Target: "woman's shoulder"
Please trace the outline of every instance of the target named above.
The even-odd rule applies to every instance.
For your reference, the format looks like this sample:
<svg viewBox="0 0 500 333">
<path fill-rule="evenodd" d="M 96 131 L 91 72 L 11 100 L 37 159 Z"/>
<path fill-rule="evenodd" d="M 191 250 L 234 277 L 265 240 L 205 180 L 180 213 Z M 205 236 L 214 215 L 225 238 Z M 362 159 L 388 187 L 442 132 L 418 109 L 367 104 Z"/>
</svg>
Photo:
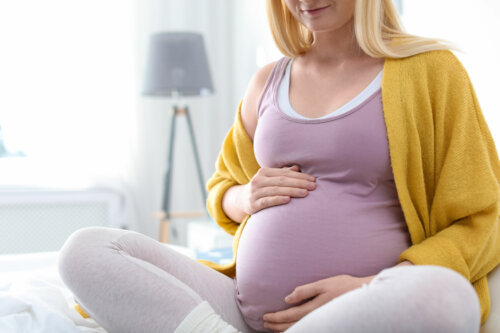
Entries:
<svg viewBox="0 0 500 333">
<path fill-rule="evenodd" d="M 253 75 L 248 85 L 247 90 L 245 94 L 245 97 L 255 96 L 260 94 L 263 90 L 273 70 L 277 64 L 281 60 L 277 60 L 269 63 L 259 68 Z"/>
<path fill-rule="evenodd" d="M 247 133 L 252 140 L 252 142 L 258 118 L 258 105 L 267 82 L 273 70 L 278 62 L 282 61 L 282 58 L 275 61 L 273 61 L 261 67 L 255 72 L 250 80 L 241 105 L 241 119 Z"/>
<path fill-rule="evenodd" d="M 390 61 L 398 62 L 400 66 L 405 67 L 409 70 L 418 71 L 424 71 L 436 73 L 449 72 L 465 72 L 464 66 L 455 54 L 449 50 L 436 50 L 419 53 L 418 54 L 403 58 L 395 59 L 391 59 Z"/>
<path fill-rule="evenodd" d="M 387 59 L 387 69 L 385 72 L 388 77 L 392 77 L 395 80 L 409 80 L 415 83 L 420 83 L 429 87 L 438 88 L 451 85 L 456 86 L 468 86 L 470 82 L 469 76 L 464 66 L 455 54 L 449 50 L 436 50 L 434 51 L 429 51 L 403 58 L 393 59 Z"/>
</svg>

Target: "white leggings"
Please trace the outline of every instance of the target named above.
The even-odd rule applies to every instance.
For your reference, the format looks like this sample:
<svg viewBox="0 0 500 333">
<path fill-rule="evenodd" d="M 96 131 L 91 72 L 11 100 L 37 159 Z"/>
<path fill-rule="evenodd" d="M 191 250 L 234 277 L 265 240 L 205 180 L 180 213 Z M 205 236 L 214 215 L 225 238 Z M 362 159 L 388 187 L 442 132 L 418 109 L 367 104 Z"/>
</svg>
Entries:
<svg viewBox="0 0 500 333">
<path fill-rule="evenodd" d="M 106 330 L 111 333 L 143 332 L 208 333 L 256 332 L 246 324 L 236 304 L 234 284 L 232 279 L 189 258 L 145 235 L 132 231 L 99 227 L 79 229 L 68 238 L 59 255 L 59 271 L 62 279 L 71 290 L 81 307 Z M 436 266 L 399 266 L 381 271 L 370 283 L 338 297 L 307 315 L 286 331 L 287 333 L 314 332 L 365 332 L 380 333 L 431 332 L 478 333 L 480 328 L 480 308 L 478 298 L 471 284 L 459 274 L 447 268 Z"/>
</svg>

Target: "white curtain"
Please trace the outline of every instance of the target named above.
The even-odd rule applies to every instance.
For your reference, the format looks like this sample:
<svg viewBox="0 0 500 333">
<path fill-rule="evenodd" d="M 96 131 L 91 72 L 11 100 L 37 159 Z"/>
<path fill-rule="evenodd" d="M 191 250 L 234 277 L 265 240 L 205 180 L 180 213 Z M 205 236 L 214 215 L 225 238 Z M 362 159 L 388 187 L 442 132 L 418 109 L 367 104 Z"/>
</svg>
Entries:
<svg viewBox="0 0 500 333">
<path fill-rule="evenodd" d="M 17 0 L 0 2 L 0 124 L 3 130 L 3 141 L 9 152 L 23 152 L 26 157 L 14 156 L 0 158 L 0 187 L 76 187 L 101 186 L 122 187 L 122 183 L 131 173 L 135 142 L 135 113 L 137 106 L 136 59 L 136 15 L 135 0 Z"/>
</svg>

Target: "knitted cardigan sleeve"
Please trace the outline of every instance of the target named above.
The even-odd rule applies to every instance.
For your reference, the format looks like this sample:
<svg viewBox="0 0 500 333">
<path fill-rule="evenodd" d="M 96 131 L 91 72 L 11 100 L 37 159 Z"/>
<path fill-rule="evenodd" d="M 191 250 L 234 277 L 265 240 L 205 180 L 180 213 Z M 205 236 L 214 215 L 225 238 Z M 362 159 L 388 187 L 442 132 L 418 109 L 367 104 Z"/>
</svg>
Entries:
<svg viewBox="0 0 500 333">
<path fill-rule="evenodd" d="M 242 99 L 238 107 L 233 125 L 228 132 L 222 144 L 222 147 L 216 162 L 216 170 L 206 184 L 206 188 L 208 192 L 207 205 L 207 209 L 212 218 L 228 233 L 234 236 L 241 224 L 231 220 L 224 212 L 222 208 L 222 199 L 226 191 L 232 186 L 246 184 L 250 181 L 260 167 L 256 161 L 253 149 L 253 144 L 242 124 L 241 119 L 241 111 Z"/>
<path fill-rule="evenodd" d="M 480 297 L 482 309 L 482 323 L 489 314 L 489 302 L 486 275 L 500 263 L 500 222 L 499 218 L 500 198 L 499 184 L 500 176 L 500 165 L 496 148 L 468 75 L 458 59 L 450 52 L 434 52 L 414 58 L 416 65 L 411 69 L 401 71 L 403 77 L 415 75 L 421 78 L 421 82 L 413 83 L 414 95 L 408 97 L 421 101 L 414 104 L 414 112 L 418 112 L 413 121 L 416 128 L 425 123 L 420 131 L 418 140 L 412 144 L 420 149 L 420 161 L 409 155 L 407 163 L 417 162 L 423 172 L 416 171 L 408 174 L 408 187 L 413 189 L 413 208 L 418 211 L 425 235 L 424 239 L 412 238 L 414 244 L 402 253 L 397 262 L 408 260 L 416 264 L 430 264 L 448 267 L 458 272 L 472 282 Z M 422 174 L 422 183 L 413 182 Z M 424 192 L 427 196 L 418 198 L 418 193 Z"/>
<path fill-rule="evenodd" d="M 467 73 L 456 58 L 450 56 L 445 59 L 451 63 L 441 66 L 434 75 L 442 77 L 429 97 L 434 109 L 434 193 L 430 207 L 429 233 L 433 235 L 420 243 L 411 247 L 401 254 L 400 262 L 405 259 L 412 261 L 439 264 L 450 266 L 473 282 L 489 273 L 500 261 L 499 193 L 500 168 L 498 156 L 493 139 L 486 123 Z"/>
</svg>

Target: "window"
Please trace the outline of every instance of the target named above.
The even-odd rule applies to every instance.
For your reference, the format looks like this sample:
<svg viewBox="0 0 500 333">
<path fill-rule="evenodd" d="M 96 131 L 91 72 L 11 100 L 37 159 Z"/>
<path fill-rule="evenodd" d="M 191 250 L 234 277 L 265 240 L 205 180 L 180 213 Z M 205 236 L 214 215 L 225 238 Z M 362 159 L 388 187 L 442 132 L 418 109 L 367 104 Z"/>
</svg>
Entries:
<svg viewBox="0 0 500 333">
<path fill-rule="evenodd" d="M 79 0 L 17 0 L 0 2 L 0 40 L 2 44 L 0 61 L 0 186 L 61 186 L 66 187 L 85 186 L 105 177 L 120 177 L 130 161 L 130 148 L 133 142 L 136 93 L 135 0 Z"/>
</svg>

